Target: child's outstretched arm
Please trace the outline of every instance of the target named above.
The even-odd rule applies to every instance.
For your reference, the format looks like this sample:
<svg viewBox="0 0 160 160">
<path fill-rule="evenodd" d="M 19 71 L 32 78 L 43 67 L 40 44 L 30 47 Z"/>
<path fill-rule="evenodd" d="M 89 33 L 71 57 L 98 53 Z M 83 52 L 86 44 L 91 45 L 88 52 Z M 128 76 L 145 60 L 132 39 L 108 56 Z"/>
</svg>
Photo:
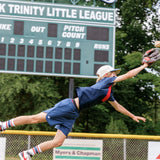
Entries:
<svg viewBox="0 0 160 160">
<path fill-rule="evenodd" d="M 145 63 L 141 66 L 136 68 L 129 71 L 125 74 L 118 76 L 114 81 L 115 83 L 118 82 L 131 78 L 138 74 L 138 73 L 147 67 L 148 67 L 148 63 Z"/>
<path fill-rule="evenodd" d="M 141 120 L 145 122 L 146 119 L 144 117 L 136 116 L 130 112 L 125 108 L 121 105 L 115 100 L 116 101 L 108 101 L 115 109 L 116 110 L 121 113 L 133 119 L 134 121 L 139 122 L 139 120 Z"/>
</svg>

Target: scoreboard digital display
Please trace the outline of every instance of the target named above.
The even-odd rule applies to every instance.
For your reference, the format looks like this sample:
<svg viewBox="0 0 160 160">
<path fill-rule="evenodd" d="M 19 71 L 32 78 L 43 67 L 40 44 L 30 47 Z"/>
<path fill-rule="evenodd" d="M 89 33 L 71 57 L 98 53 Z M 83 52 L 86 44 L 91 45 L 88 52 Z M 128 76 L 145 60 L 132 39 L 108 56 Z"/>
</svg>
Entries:
<svg viewBox="0 0 160 160">
<path fill-rule="evenodd" d="M 68 5 L 60 5 L 49 3 L 40 3 L 24 1 L 8 1 L 0 0 L 0 73 L 10 73 L 48 75 L 59 76 L 95 78 L 96 71 L 101 65 L 108 64 L 114 67 L 115 30 L 115 10 L 111 9 L 91 7 L 87 7 Z"/>
</svg>

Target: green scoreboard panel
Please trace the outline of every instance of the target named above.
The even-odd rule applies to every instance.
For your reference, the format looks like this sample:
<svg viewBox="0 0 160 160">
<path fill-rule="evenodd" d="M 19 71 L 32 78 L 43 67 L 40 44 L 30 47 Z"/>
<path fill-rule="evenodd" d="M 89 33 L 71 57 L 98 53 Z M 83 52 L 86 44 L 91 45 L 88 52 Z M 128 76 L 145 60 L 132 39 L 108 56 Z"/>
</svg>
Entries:
<svg viewBox="0 0 160 160">
<path fill-rule="evenodd" d="M 32 74 L 74 77 L 95 78 L 97 68 L 105 64 L 114 65 L 115 32 L 115 9 L 110 9 L 94 7 L 88 7 L 69 5 L 60 5 L 49 3 L 40 3 L 24 1 L 8 1 L 0 0 L 0 73 L 7 73 Z"/>
</svg>

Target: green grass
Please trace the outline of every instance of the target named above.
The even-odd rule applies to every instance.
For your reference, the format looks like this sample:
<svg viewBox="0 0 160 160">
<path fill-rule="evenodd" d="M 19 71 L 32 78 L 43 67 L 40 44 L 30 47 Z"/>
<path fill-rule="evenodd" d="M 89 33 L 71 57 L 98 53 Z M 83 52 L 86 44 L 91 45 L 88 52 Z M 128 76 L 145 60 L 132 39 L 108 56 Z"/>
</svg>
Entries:
<svg viewBox="0 0 160 160">
<path fill-rule="evenodd" d="M 42 155 L 38 154 L 40 155 L 33 156 L 32 159 L 35 160 L 52 160 L 53 158 L 53 156 L 49 155 L 48 156 Z M 14 157 L 8 156 L 4 159 L 7 160 L 20 160 L 19 156 Z"/>
<path fill-rule="evenodd" d="M 16 157 L 12 158 L 14 157 L 6 157 L 5 160 L 19 160 L 19 158 L 14 158 Z"/>
</svg>

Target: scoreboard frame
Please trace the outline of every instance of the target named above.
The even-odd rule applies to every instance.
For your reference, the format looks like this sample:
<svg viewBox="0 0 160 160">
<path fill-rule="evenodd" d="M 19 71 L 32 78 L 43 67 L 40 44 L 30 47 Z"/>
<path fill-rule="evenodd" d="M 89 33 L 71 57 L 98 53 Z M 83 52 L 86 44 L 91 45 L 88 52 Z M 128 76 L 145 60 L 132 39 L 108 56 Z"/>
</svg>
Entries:
<svg viewBox="0 0 160 160">
<path fill-rule="evenodd" d="M 23 1 L 8 1 L 0 0 L 0 73 L 7 73 L 26 74 L 35 75 L 58 76 L 70 77 L 89 78 L 96 78 L 95 74 L 97 69 L 104 64 L 108 64 L 114 67 L 115 37 L 115 9 L 95 7 L 90 7 L 69 5 L 65 5 L 49 3 L 42 3 Z"/>
</svg>

